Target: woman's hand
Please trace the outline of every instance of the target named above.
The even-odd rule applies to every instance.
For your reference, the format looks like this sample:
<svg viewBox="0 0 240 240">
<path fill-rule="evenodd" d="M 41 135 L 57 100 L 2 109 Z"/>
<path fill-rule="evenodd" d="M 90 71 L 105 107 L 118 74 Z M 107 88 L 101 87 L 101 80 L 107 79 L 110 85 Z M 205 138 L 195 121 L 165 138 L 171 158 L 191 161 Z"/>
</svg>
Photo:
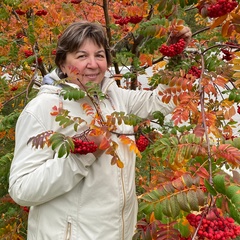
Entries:
<svg viewBox="0 0 240 240">
<path fill-rule="evenodd" d="M 192 34 L 192 33 L 189 27 L 184 26 L 181 30 L 177 32 L 175 31 L 170 33 L 168 41 L 168 45 L 169 45 L 177 43 L 180 39 L 184 39 L 186 43 L 186 46 L 188 46 L 191 40 Z"/>
</svg>

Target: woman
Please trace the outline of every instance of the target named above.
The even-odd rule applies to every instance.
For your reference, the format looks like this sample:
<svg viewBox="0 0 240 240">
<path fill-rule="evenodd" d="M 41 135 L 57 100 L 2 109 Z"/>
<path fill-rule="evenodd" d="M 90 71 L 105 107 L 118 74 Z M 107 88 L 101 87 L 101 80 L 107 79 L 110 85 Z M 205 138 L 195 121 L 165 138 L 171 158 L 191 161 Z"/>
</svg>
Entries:
<svg viewBox="0 0 240 240">
<path fill-rule="evenodd" d="M 65 239 L 78 240 L 128 240 L 132 239 L 136 222 L 137 212 L 137 200 L 135 190 L 135 154 L 125 145 L 120 142 L 116 134 L 111 134 L 111 139 L 119 144 L 117 153 L 125 167 L 121 168 L 111 165 L 111 156 L 99 149 L 95 152 L 84 155 L 71 153 L 66 157 L 60 158 L 49 146 L 42 149 L 34 149 L 27 143 L 30 138 L 48 130 L 62 133 L 69 137 L 76 134 L 72 128 L 62 128 L 51 114 L 53 106 L 62 105 L 64 109 L 69 110 L 69 115 L 81 118 L 85 120 L 78 129 L 78 134 L 88 129 L 89 123 L 92 119 L 81 107 L 81 103 L 93 104 L 87 96 L 77 101 L 63 100 L 59 94 L 62 87 L 44 84 L 37 95 L 23 110 L 18 120 L 16 128 L 16 145 L 10 173 L 10 180 L 9 193 L 16 203 L 25 206 L 31 206 L 29 215 L 28 228 L 28 240 L 61 240 Z M 73 87 L 85 89 L 88 82 L 92 82 L 100 85 L 101 89 L 108 97 L 99 102 L 102 116 L 105 117 L 115 111 L 119 112 L 132 113 L 144 118 L 149 118 L 152 112 L 158 110 L 166 115 L 172 111 L 173 106 L 162 103 L 161 98 L 157 93 L 162 86 L 153 91 L 134 91 L 118 88 L 115 81 L 104 77 L 107 69 L 111 64 L 110 52 L 104 30 L 99 24 L 86 22 L 76 22 L 68 27 L 59 39 L 55 62 L 59 69 L 49 74 L 45 81 L 51 83 L 67 75 L 70 80 L 67 84 Z M 124 134 L 133 133 L 133 127 L 122 124 L 118 126 L 116 132 Z M 179 37 L 185 37 L 188 41 L 192 35 L 188 28 L 184 28 Z M 73 67 L 78 69 L 77 79 L 73 73 Z M 98 138 L 94 141 L 99 144 Z"/>
</svg>

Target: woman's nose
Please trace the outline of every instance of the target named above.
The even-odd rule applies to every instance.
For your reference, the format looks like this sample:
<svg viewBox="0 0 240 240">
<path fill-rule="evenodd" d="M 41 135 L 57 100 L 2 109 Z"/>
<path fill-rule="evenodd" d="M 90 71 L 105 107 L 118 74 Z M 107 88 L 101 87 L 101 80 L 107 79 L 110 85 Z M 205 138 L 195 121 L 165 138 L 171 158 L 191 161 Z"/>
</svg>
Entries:
<svg viewBox="0 0 240 240">
<path fill-rule="evenodd" d="M 87 67 L 91 68 L 95 68 L 98 67 L 97 60 L 96 61 L 95 57 L 89 57 L 88 60 Z"/>
</svg>

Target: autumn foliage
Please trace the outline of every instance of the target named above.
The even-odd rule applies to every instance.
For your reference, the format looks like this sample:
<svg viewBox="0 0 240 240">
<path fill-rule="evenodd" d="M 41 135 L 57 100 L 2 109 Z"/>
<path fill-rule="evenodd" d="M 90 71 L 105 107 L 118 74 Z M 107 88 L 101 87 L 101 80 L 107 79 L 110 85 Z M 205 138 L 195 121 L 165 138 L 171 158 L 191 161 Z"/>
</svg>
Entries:
<svg viewBox="0 0 240 240">
<path fill-rule="evenodd" d="M 93 92 L 100 98 L 107 97 L 93 86 L 87 93 L 93 105 L 85 103 L 82 107 L 86 114 L 93 117 L 88 134 L 105 136 L 99 147 L 112 157 L 111 166 L 124 168 L 122 161 L 116 153 L 117 143 L 108 138 L 119 124 L 123 122 L 134 127 L 135 142 L 126 133 L 119 137 L 122 143 L 129 146 L 129 151 L 134 151 L 137 155 L 136 178 L 139 207 L 137 229 L 133 239 L 145 240 L 154 239 L 235 239 L 239 238 L 240 210 L 240 176 L 239 172 L 240 156 L 239 118 L 240 110 L 240 29 L 239 0 L 166 0 L 150 1 L 136 0 L 132 1 L 124 0 L 68 1 L 3 0 L 0 4 L 0 132 L 1 139 L 0 152 L 0 239 L 26 239 L 28 208 L 19 206 L 8 196 L 8 175 L 14 149 L 14 130 L 17 119 L 23 108 L 30 99 L 35 96 L 44 76 L 55 67 L 54 61 L 57 39 L 68 24 L 81 19 L 100 22 L 106 29 L 114 64 L 109 71 L 110 77 L 115 78 L 120 88 L 143 89 L 142 75 L 149 80 L 147 90 L 155 88 L 160 83 L 169 86 L 159 93 L 165 103 L 173 102 L 176 106 L 171 115 L 164 118 L 160 112 L 154 112 L 154 119 L 141 119 L 137 116 L 116 112 L 106 117 L 108 121 L 103 121 L 98 113 L 98 104 L 94 101 Z M 40 148 L 46 145 L 59 150 L 59 157 L 81 151 L 85 153 L 96 150 L 96 146 L 85 142 L 85 149 L 78 149 L 79 141 L 86 142 L 84 136 L 65 136 L 50 130 L 30 139 L 28 143 Z M 51 116 L 63 127 L 77 127 L 82 121 L 81 117 L 73 119 L 66 110 L 53 105 Z M 174 45 L 169 43 L 169 35 L 172 31 L 179 32 L 184 25 L 189 25 L 193 33 L 193 38 L 188 47 L 184 49 L 182 40 Z M 72 101 L 85 97 L 85 93 L 71 89 L 63 89 L 63 97 Z M 205 225 L 208 220 L 216 220 L 211 228 Z M 150 68 L 152 73 L 146 77 Z M 123 67 L 129 71 L 122 72 Z M 228 229 L 222 228 L 223 223 Z"/>
</svg>

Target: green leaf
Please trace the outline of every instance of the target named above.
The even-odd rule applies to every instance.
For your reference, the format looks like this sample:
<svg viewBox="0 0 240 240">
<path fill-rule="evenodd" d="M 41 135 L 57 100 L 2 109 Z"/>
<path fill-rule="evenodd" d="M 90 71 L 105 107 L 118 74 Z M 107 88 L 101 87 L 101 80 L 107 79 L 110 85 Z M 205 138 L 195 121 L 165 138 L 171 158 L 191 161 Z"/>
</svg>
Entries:
<svg viewBox="0 0 240 240">
<path fill-rule="evenodd" d="M 220 193 L 225 194 L 226 190 L 225 183 L 225 176 L 223 175 L 218 175 L 214 177 L 213 180 L 214 187 L 216 191 Z"/>
<path fill-rule="evenodd" d="M 178 148 L 176 147 L 174 148 L 172 148 L 169 155 L 169 163 L 172 164 L 174 163 L 178 150 Z"/>
<path fill-rule="evenodd" d="M 236 95 L 235 92 L 236 91 L 231 91 L 231 92 L 228 99 L 230 100 L 228 101 L 232 101 L 235 100 Z"/>
<path fill-rule="evenodd" d="M 215 190 L 209 182 L 205 179 L 204 180 L 204 184 L 206 188 L 211 195 L 216 196 L 217 194 L 216 190 Z"/>
<path fill-rule="evenodd" d="M 61 139 L 57 139 L 53 141 L 52 144 L 52 150 L 54 150 L 58 148 L 62 143 L 63 140 Z"/>
<path fill-rule="evenodd" d="M 162 160 L 165 160 L 169 154 L 171 150 L 171 147 L 170 146 L 166 146 L 166 147 L 162 152 Z"/>
<path fill-rule="evenodd" d="M 238 194 L 237 194 L 231 198 L 231 202 L 237 206 L 238 206 L 239 209 L 240 207 L 240 193 Z"/>
<path fill-rule="evenodd" d="M 58 151 L 58 157 L 60 158 L 64 156 L 64 155 L 68 155 L 69 151 L 69 149 L 68 149 L 66 144 L 64 143 L 66 142 L 63 142 Z"/>
<path fill-rule="evenodd" d="M 239 187 L 235 185 L 230 185 L 232 186 L 228 186 L 226 189 L 226 196 L 230 199 L 237 194 L 238 194 L 240 193 L 236 193 L 240 191 L 240 187 Z"/>
<path fill-rule="evenodd" d="M 197 189 L 196 192 L 196 198 L 197 196 L 199 206 L 204 206 L 206 202 L 206 196 L 204 192 L 200 189 Z"/>
<path fill-rule="evenodd" d="M 163 187 L 168 193 L 174 193 L 175 191 L 175 189 L 173 185 L 171 184 L 173 183 L 166 183 L 168 184 L 164 184 Z"/>
<path fill-rule="evenodd" d="M 149 191 L 149 196 L 155 201 L 159 200 L 160 196 L 159 192 L 157 191 L 159 190 L 154 190 L 150 192 Z"/>
<path fill-rule="evenodd" d="M 153 212 L 154 208 L 153 210 L 153 205 L 148 203 L 142 202 L 139 204 L 139 212 L 142 212 L 148 215 L 149 215 Z"/>
<path fill-rule="evenodd" d="M 185 6 L 185 0 L 179 0 L 180 6 L 182 8 L 186 7 Z"/>
<path fill-rule="evenodd" d="M 189 204 L 188 205 L 187 194 L 184 192 L 179 192 L 181 193 L 177 194 L 177 201 L 178 199 L 179 206 L 182 210 L 186 212 L 190 212 L 191 210 Z"/>
<path fill-rule="evenodd" d="M 148 202 L 153 202 L 152 197 L 148 194 L 150 193 L 147 193 L 143 195 L 142 194 L 141 199 L 142 199 Z"/>
<path fill-rule="evenodd" d="M 187 196 L 188 202 L 190 206 L 191 209 L 197 211 L 199 211 L 199 208 L 198 199 L 195 191 L 191 190 L 187 192 Z"/>
<path fill-rule="evenodd" d="M 160 0 L 159 4 L 158 5 L 158 11 L 161 12 L 165 9 L 167 2 L 167 0 Z"/>
<path fill-rule="evenodd" d="M 161 220 L 163 218 L 162 207 L 162 203 L 161 202 L 157 202 L 159 203 L 155 204 L 154 209 L 154 215 L 157 220 Z"/>
<path fill-rule="evenodd" d="M 193 184 L 193 180 L 189 174 L 184 174 L 183 176 L 182 174 L 182 179 L 185 185 L 190 188 Z"/>
<path fill-rule="evenodd" d="M 173 218 L 175 218 L 179 215 L 180 211 L 180 207 L 178 203 L 177 197 L 175 195 L 171 197 L 169 201 L 172 215 Z"/>
<path fill-rule="evenodd" d="M 172 216 L 170 205 L 169 200 L 166 199 L 162 201 L 162 210 L 163 214 L 169 217 L 173 217 Z"/>
<path fill-rule="evenodd" d="M 239 224 L 240 224 L 240 217 L 239 204 L 238 206 L 234 205 L 231 201 L 228 201 L 229 212 L 231 217 Z"/>
<path fill-rule="evenodd" d="M 169 140 L 170 139 L 165 138 L 161 138 L 160 141 L 160 143 L 164 144 L 162 145 L 170 146 L 171 144 Z"/>
</svg>

